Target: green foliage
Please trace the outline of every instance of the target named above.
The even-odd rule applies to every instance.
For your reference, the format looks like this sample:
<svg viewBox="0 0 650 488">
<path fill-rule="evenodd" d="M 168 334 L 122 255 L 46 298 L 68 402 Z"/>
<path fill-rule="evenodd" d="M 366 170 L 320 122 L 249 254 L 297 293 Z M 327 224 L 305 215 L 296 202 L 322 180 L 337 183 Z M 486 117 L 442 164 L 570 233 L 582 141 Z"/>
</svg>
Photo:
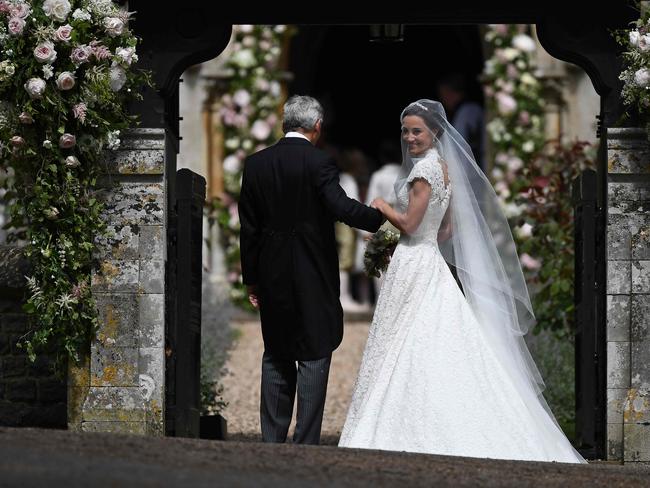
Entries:
<svg viewBox="0 0 650 488">
<path fill-rule="evenodd" d="M 515 235 L 521 257 L 529 256 L 524 262 L 525 273 L 539 327 L 549 329 L 558 337 L 572 341 L 574 332 L 574 218 L 571 197 L 571 183 L 585 169 L 595 167 L 595 149 L 586 142 L 575 142 L 571 144 L 562 144 L 550 141 L 530 162 L 517 173 L 517 178 L 527 184 L 517 193 L 516 203 L 525 210 L 513 223 L 517 225 Z"/>
<path fill-rule="evenodd" d="M 131 66 L 137 59 L 135 48 L 139 41 L 128 28 L 129 15 L 111 2 L 72 1 L 72 11 L 63 22 L 47 16 L 40 2 L 18 2 L 31 7 L 23 32 L 11 34 L 8 30 L 9 16 L 0 12 L 1 65 L 14 67 L 12 75 L 5 69 L 0 82 L 0 183 L 6 192 L 4 198 L 10 213 L 10 222 L 4 227 L 12 231 L 8 240 L 26 243 L 25 252 L 31 263 L 32 272 L 28 279 L 28 297 L 23 309 L 33 317 L 34 329 L 19 340 L 32 361 L 46 346 L 55 348 L 58 370 L 67 358 L 77 361 L 97 330 L 97 312 L 90 290 L 90 274 L 96 237 L 102 236 L 106 230 L 102 218 L 103 204 L 96 186 L 102 162 L 102 149 L 117 147 L 119 133 L 133 124 L 134 119 L 126 110 L 128 102 L 141 98 L 140 92 L 143 86 L 151 84 L 150 74 Z M 35 49 L 43 45 L 56 52 L 56 57 L 44 63 L 35 58 Z M 65 25 L 71 28 L 69 40 L 58 39 L 56 32 Z M 104 23 L 107 17 L 117 19 L 117 29 L 109 32 Z M 28 82 L 45 86 L 42 95 L 29 90 Z"/>
</svg>

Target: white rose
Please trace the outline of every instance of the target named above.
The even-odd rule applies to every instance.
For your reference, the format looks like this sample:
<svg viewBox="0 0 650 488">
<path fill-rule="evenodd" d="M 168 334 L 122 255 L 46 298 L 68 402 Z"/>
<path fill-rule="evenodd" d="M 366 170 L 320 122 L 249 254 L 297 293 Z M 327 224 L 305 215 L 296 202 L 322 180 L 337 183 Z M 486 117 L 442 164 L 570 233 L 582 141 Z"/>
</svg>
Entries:
<svg viewBox="0 0 650 488">
<path fill-rule="evenodd" d="M 520 52 L 518 49 L 510 48 L 511 47 L 503 49 L 503 57 L 504 57 L 506 61 L 511 61 L 515 59 L 515 58 L 519 56 Z"/>
<path fill-rule="evenodd" d="M 525 84 L 530 85 L 532 86 L 537 84 L 537 81 L 530 73 L 526 72 L 521 75 L 521 82 Z"/>
<path fill-rule="evenodd" d="M 256 60 L 252 50 L 248 49 L 242 49 L 242 50 L 235 52 L 231 59 L 235 64 L 241 68 L 250 68 L 256 65 Z"/>
<path fill-rule="evenodd" d="M 66 42 L 70 41 L 72 31 L 72 27 L 68 24 L 61 26 L 55 31 L 55 39 L 59 41 Z"/>
<path fill-rule="evenodd" d="M 522 150 L 527 153 L 531 153 L 534 149 L 534 142 L 529 140 L 522 144 Z"/>
<path fill-rule="evenodd" d="M 225 142 L 225 148 L 233 150 L 238 148 L 240 144 L 240 140 L 238 138 L 234 137 L 232 138 L 228 138 Z"/>
<path fill-rule="evenodd" d="M 105 17 L 103 21 L 104 28 L 107 33 L 112 37 L 118 36 L 122 34 L 124 30 L 124 22 L 120 18 L 114 17 Z"/>
<path fill-rule="evenodd" d="M 45 215 L 48 219 L 53 220 L 57 219 L 59 215 L 59 210 L 55 207 L 49 207 L 51 208 L 44 210 Z"/>
<path fill-rule="evenodd" d="M 65 21 L 71 10 L 71 6 L 69 0 L 46 0 L 43 4 L 42 8 L 47 17 L 51 17 L 60 22 Z"/>
<path fill-rule="evenodd" d="M 271 133 L 271 128 L 269 124 L 265 121 L 261 120 L 256 120 L 253 124 L 251 128 L 251 134 L 256 140 L 262 141 L 267 139 Z"/>
<path fill-rule="evenodd" d="M 525 34 L 517 34 L 513 39 L 512 43 L 514 47 L 522 51 L 527 52 L 531 52 L 535 51 L 536 47 L 535 41 L 529 36 Z"/>
<path fill-rule="evenodd" d="M 520 238 L 524 238 L 531 237 L 532 235 L 533 226 L 528 223 L 525 223 L 521 226 L 516 228 L 516 232 L 517 234 Z"/>
<path fill-rule="evenodd" d="M 34 56 L 38 62 L 51 64 L 56 60 L 57 54 L 54 48 L 54 44 L 50 41 L 46 41 L 42 43 L 37 45 L 33 52 Z"/>
<path fill-rule="evenodd" d="M 131 66 L 132 62 L 137 61 L 137 57 L 135 54 L 135 50 L 132 46 L 127 48 L 118 48 L 116 51 L 116 56 L 118 57 L 128 65 Z"/>
<path fill-rule="evenodd" d="M 7 63 L 8 64 L 4 64 L 4 72 L 9 76 L 13 76 L 15 73 L 15 67 L 13 64 Z"/>
<path fill-rule="evenodd" d="M 81 164 L 77 157 L 71 155 L 67 157 L 66 157 L 64 161 L 66 166 L 69 167 L 76 167 L 80 165 Z"/>
<path fill-rule="evenodd" d="M 247 90 L 243 89 L 239 89 L 234 93 L 233 98 L 234 102 L 241 107 L 244 107 L 249 105 L 251 98 L 250 94 Z"/>
<path fill-rule="evenodd" d="M 646 68 L 642 68 L 635 72 L 634 76 L 635 82 L 638 86 L 643 87 L 647 87 L 650 83 L 650 71 Z"/>
<path fill-rule="evenodd" d="M 47 140 L 44 140 L 42 144 L 44 148 L 49 149 L 53 148 L 52 147 L 52 143 L 51 141 L 46 139 Z"/>
<path fill-rule="evenodd" d="M 126 71 L 120 66 L 115 63 L 114 62 L 110 69 L 110 86 L 112 90 L 116 92 L 122 89 L 122 88 L 126 82 Z"/>
<path fill-rule="evenodd" d="M 230 173 L 235 173 L 239 170 L 241 166 L 240 159 L 234 155 L 230 155 L 225 158 L 223 162 L 223 168 L 225 172 Z"/>
<path fill-rule="evenodd" d="M 640 35 L 639 31 L 638 30 L 634 30 L 629 33 L 629 41 L 632 46 L 638 46 Z"/>
<path fill-rule="evenodd" d="M 269 90 L 272 96 L 277 97 L 281 94 L 281 87 L 280 83 L 276 81 L 272 81 L 270 84 L 270 90 Z"/>
<path fill-rule="evenodd" d="M 60 73 L 56 81 L 57 88 L 61 90 L 68 90 L 72 89 L 75 85 L 75 78 L 74 74 L 68 71 L 63 71 L 65 72 Z"/>
<path fill-rule="evenodd" d="M 30 97 L 30 98 L 34 99 L 41 98 L 44 92 L 46 87 L 46 83 L 43 79 L 39 78 L 30 78 L 24 85 L 25 90 L 26 90 Z"/>
</svg>

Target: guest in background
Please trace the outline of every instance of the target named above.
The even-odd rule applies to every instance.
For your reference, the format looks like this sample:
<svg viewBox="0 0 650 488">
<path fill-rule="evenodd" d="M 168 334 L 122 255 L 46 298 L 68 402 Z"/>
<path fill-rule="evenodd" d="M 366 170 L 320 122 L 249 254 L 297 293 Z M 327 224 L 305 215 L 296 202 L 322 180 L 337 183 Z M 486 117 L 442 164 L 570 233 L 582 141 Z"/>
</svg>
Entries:
<svg viewBox="0 0 650 488">
<path fill-rule="evenodd" d="M 379 169 L 371 175 L 365 202 L 371 202 L 377 198 L 382 198 L 393 207 L 396 202 L 396 197 L 394 189 L 394 185 L 400 169 L 402 156 L 401 153 L 401 148 L 397 140 L 387 139 L 380 143 L 378 153 Z M 357 230 L 358 240 L 360 244 L 357 249 L 356 261 L 355 266 L 357 270 L 364 271 L 363 260 L 365 250 L 365 240 L 372 235 L 368 232 Z M 368 287 L 361 301 L 365 304 L 370 304 L 374 302 L 371 298 L 375 297 L 380 288 L 382 278 L 374 278 L 372 281 L 374 285 L 374 294 Z"/>
<path fill-rule="evenodd" d="M 485 126 L 484 111 L 480 104 L 468 99 L 466 81 L 464 76 L 459 73 L 452 73 L 440 79 L 437 85 L 439 98 L 444 107 L 452 125 L 467 142 L 472 150 L 475 160 L 485 174 Z"/>
</svg>

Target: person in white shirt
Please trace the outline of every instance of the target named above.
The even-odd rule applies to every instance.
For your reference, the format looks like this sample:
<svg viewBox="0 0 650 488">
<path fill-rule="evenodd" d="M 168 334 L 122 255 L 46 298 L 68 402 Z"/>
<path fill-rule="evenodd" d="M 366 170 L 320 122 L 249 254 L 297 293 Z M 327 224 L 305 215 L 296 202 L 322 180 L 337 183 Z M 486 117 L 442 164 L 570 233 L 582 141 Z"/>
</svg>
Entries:
<svg viewBox="0 0 650 488">
<path fill-rule="evenodd" d="M 386 139 L 380 143 L 378 153 L 378 159 L 380 168 L 371 175 L 365 202 L 371 202 L 377 198 L 381 198 L 394 207 L 396 200 L 394 187 L 401 165 L 402 156 L 400 147 L 393 139 Z M 365 242 L 372 234 L 357 229 L 358 240 L 360 244 L 357 248 L 357 252 L 355 262 L 355 268 L 361 272 L 364 270 L 363 261 L 366 246 Z M 380 289 L 382 277 L 373 279 L 376 294 Z M 363 298 L 363 303 L 369 306 L 371 301 L 370 294 L 370 290 L 366 290 L 366 294 Z"/>
</svg>

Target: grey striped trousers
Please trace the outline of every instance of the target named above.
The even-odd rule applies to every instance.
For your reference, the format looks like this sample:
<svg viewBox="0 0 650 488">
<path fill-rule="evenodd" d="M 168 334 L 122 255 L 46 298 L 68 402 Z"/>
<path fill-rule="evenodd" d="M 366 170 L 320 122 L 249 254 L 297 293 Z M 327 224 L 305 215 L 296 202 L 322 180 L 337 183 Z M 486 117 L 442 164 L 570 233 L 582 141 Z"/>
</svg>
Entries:
<svg viewBox="0 0 650 488">
<path fill-rule="evenodd" d="M 293 443 L 312 444 L 319 444 L 331 356 L 317 360 L 303 361 L 296 361 L 288 359 L 275 358 L 270 354 L 264 351 L 262 366 L 260 416 L 263 441 L 285 443 L 292 416 L 294 401 L 297 392 L 297 414 L 296 426 L 293 438 Z"/>
</svg>

